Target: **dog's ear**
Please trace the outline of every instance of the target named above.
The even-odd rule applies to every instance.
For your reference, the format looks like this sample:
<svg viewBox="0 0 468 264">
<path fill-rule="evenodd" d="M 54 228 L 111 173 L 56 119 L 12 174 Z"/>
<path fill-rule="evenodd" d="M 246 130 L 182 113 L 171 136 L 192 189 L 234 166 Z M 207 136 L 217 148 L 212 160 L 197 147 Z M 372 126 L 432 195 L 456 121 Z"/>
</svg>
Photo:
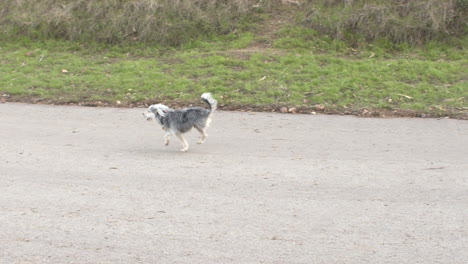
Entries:
<svg viewBox="0 0 468 264">
<path fill-rule="evenodd" d="M 167 111 L 165 111 L 159 108 L 157 108 L 157 111 L 160 116 L 164 117 L 166 115 Z"/>
</svg>

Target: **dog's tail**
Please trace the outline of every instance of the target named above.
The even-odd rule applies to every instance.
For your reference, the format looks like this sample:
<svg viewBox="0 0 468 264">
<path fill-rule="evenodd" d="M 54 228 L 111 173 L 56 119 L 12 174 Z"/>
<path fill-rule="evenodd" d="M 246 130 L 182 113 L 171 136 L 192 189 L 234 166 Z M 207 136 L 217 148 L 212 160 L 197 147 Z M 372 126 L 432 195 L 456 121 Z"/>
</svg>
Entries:
<svg viewBox="0 0 468 264">
<path fill-rule="evenodd" d="M 204 101 L 208 104 L 210 111 L 211 112 L 215 111 L 217 107 L 217 101 L 212 97 L 211 93 L 203 93 L 201 97 L 203 101 Z"/>
</svg>

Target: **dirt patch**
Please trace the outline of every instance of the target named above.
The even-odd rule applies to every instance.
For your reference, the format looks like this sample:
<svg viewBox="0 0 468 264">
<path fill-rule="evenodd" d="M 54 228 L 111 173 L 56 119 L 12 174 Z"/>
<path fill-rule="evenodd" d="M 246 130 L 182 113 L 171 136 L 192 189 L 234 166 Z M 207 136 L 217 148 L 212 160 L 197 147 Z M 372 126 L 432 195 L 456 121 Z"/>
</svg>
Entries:
<svg viewBox="0 0 468 264">
<path fill-rule="evenodd" d="M 256 31 L 256 37 L 254 41 L 249 45 L 248 49 L 259 49 L 272 48 L 274 41 L 277 37 L 277 35 L 281 29 L 285 27 L 285 25 L 293 25 L 294 23 L 295 15 L 300 7 L 299 5 L 290 5 L 286 6 L 282 6 L 274 11 L 271 18 L 266 20 L 261 23 Z"/>
<path fill-rule="evenodd" d="M 324 107 L 320 105 L 295 107 L 289 108 L 284 105 L 254 105 L 233 103 L 227 104 L 219 104 L 217 109 L 228 111 L 253 112 L 273 112 L 289 114 L 302 114 L 315 115 L 319 114 L 336 115 L 351 115 L 363 117 L 382 118 L 404 117 L 407 118 L 448 118 L 464 120 L 468 120 L 468 111 L 464 110 L 452 110 L 442 111 L 434 109 L 430 109 L 426 111 L 420 111 L 404 109 L 380 109 L 364 108 L 351 110 L 347 109 L 331 108 Z M 140 107 L 145 108 L 152 104 L 163 102 L 173 108 L 181 108 L 195 106 L 200 106 L 205 107 L 204 103 L 197 100 L 190 101 L 186 101 L 175 99 L 163 98 L 153 99 L 131 102 L 122 102 L 118 101 L 114 102 L 104 101 L 88 101 L 78 102 L 66 100 L 54 99 L 46 99 L 34 97 L 20 96 L 4 96 L 0 98 L 0 103 L 13 102 L 36 104 L 63 105 L 72 105 L 92 107 L 112 107 L 133 108 Z"/>
</svg>

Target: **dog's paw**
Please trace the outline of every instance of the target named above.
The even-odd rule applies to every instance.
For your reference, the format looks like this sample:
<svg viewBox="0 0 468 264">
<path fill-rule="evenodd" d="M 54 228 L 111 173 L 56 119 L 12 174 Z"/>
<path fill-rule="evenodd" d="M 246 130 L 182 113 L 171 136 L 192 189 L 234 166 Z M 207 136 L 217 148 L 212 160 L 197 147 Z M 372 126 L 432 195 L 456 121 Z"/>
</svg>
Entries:
<svg viewBox="0 0 468 264">
<path fill-rule="evenodd" d="M 196 143 L 198 144 L 203 144 L 204 142 L 205 141 L 201 140 Z"/>
<path fill-rule="evenodd" d="M 188 150 L 188 148 L 184 148 L 179 151 L 183 152 L 187 152 Z"/>
</svg>

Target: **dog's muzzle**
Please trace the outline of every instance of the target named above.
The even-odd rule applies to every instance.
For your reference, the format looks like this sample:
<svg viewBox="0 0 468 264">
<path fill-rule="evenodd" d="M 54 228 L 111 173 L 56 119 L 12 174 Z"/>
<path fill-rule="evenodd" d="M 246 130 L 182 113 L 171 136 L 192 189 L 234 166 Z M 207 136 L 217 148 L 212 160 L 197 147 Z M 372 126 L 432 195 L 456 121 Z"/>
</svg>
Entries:
<svg viewBox="0 0 468 264">
<path fill-rule="evenodd" d="M 152 115 L 145 112 L 142 113 L 142 114 L 146 119 L 147 121 L 151 121 L 153 119 Z"/>
</svg>

